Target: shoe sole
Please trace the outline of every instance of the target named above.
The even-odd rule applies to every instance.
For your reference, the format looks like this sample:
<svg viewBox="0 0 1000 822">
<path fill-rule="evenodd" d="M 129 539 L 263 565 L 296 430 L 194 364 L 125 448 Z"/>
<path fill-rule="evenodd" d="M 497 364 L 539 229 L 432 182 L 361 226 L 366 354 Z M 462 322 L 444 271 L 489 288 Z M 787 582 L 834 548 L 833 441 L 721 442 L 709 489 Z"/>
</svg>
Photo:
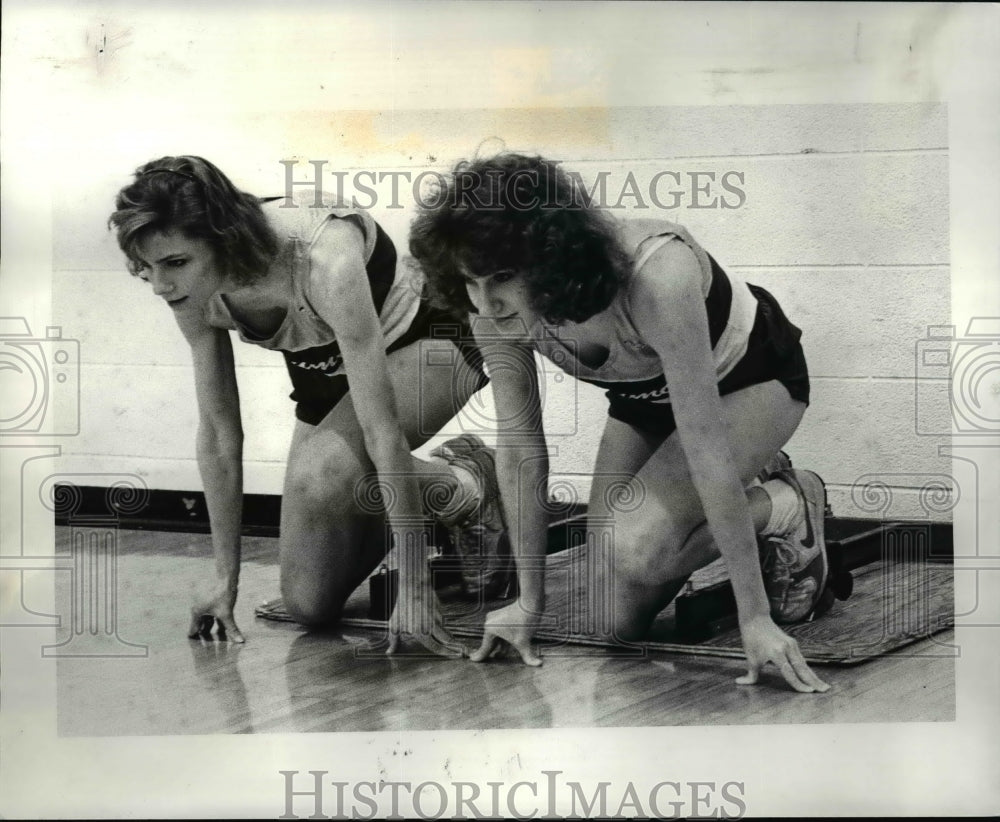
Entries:
<svg viewBox="0 0 1000 822">
<path fill-rule="evenodd" d="M 825 538 L 825 516 L 827 500 L 825 484 L 820 476 L 814 472 L 801 469 L 790 469 L 778 472 L 775 476 L 792 484 L 805 501 L 808 530 L 812 533 L 814 543 L 819 549 L 818 558 L 821 565 L 821 575 L 814 602 L 807 613 L 803 616 L 795 619 L 782 621 L 788 623 L 808 621 L 818 614 L 823 603 L 829 577 L 829 566 Z M 804 573 L 812 564 L 803 569 Z"/>
<path fill-rule="evenodd" d="M 279 598 L 265 602 L 255 607 L 254 612 L 255 618 L 278 622 L 284 622 L 295 623 L 296 621 L 284 608 L 283 599 Z"/>
<path fill-rule="evenodd" d="M 457 464 L 466 470 L 474 473 L 482 484 L 481 489 L 482 497 L 479 504 L 478 549 L 474 555 L 465 551 L 462 536 L 467 530 L 461 526 L 448 527 L 449 535 L 454 548 L 467 564 L 462 573 L 464 578 L 471 570 L 475 582 L 465 577 L 464 584 L 469 592 L 476 595 L 485 594 L 488 599 L 509 597 L 516 588 L 516 577 L 513 554 L 502 512 L 496 465 L 495 449 L 488 447 L 478 435 L 465 433 L 449 440 L 430 453 L 442 457 L 450 464 Z M 507 557 L 502 568 L 489 569 L 489 559 Z M 486 581 L 487 569 L 505 578 L 502 582 Z M 507 550 L 500 550 L 504 543 Z"/>
</svg>

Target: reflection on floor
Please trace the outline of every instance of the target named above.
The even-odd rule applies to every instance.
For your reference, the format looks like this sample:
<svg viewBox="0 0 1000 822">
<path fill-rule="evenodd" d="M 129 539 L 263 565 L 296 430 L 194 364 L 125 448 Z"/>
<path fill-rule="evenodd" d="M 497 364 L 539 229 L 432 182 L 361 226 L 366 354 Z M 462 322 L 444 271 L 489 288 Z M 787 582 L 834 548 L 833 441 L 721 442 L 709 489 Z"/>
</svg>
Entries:
<svg viewBox="0 0 1000 822">
<path fill-rule="evenodd" d="M 854 668 L 817 667 L 819 674 L 834 686 L 824 695 L 796 695 L 770 669 L 757 687 L 737 687 L 733 681 L 743 670 L 739 661 L 652 653 L 644 658 L 617 658 L 606 651 L 566 646 L 549 653 L 542 668 L 530 669 L 510 659 L 481 665 L 414 656 L 388 658 L 370 647 L 379 637 L 359 630 L 313 635 L 293 625 L 254 620 L 253 606 L 277 594 L 276 540 L 246 538 L 237 621 L 248 640 L 245 645 L 187 640 L 186 632 L 191 593 L 211 571 L 209 539 L 201 534 L 117 531 L 117 575 L 102 571 L 117 595 L 108 601 L 117 608 L 89 618 L 91 625 L 114 629 L 98 643 L 86 632 L 74 636 L 99 604 L 71 600 L 70 573 L 57 574 L 57 605 L 66 617 L 58 630 L 57 671 L 59 733 L 65 735 L 132 735 L 318 732 L 396 730 L 914 721 L 949 721 L 955 717 L 954 662 L 950 632 Z M 69 528 L 57 528 L 57 553 L 69 559 Z M 90 654 L 96 647 L 102 655 L 68 656 L 73 649 Z"/>
</svg>

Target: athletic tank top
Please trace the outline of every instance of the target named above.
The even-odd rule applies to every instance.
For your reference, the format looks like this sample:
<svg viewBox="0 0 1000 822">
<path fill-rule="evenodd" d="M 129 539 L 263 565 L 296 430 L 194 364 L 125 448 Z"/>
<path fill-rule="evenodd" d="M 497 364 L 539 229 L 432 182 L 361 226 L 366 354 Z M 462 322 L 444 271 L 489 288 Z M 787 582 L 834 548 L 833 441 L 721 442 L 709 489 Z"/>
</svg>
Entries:
<svg viewBox="0 0 1000 822">
<path fill-rule="evenodd" d="M 286 352 L 291 366 L 295 353 L 328 346 L 336 340 L 335 332 L 314 309 L 309 299 L 312 248 L 331 219 L 349 219 L 361 229 L 365 244 L 364 254 L 371 294 L 387 346 L 403 335 L 410 326 L 419 308 L 424 280 L 419 267 L 413 264 L 397 264 L 395 249 L 390 239 L 366 211 L 336 206 L 313 207 L 313 195 L 301 191 L 293 199 L 298 208 L 282 208 L 275 202 L 286 198 L 273 198 L 263 201 L 279 237 L 279 251 L 270 267 L 269 276 L 288 277 L 292 285 L 292 301 L 282 323 L 272 335 L 263 337 L 234 319 L 222 294 L 215 295 L 208 305 L 208 320 L 211 325 L 236 331 L 243 341 L 268 349 Z M 324 367 L 319 363 L 310 362 L 301 366 L 311 369 L 321 368 L 328 377 L 343 372 L 342 358 L 338 357 Z"/>
<path fill-rule="evenodd" d="M 544 327 L 534 342 L 540 353 L 559 367 L 581 380 L 598 386 L 622 398 L 659 403 L 669 403 L 669 393 L 660 358 L 656 351 L 645 343 L 632 320 L 631 293 L 638 272 L 654 253 L 669 242 L 682 242 L 694 252 L 701 271 L 701 290 L 704 298 L 715 367 L 719 381 L 731 371 L 747 351 L 748 338 L 755 321 L 757 301 L 745 282 L 725 272 L 682 226 L 662 221 L 637 220 L 624 223 L 621 230 L 624 247 L 631 252 L 633 263 L 632 276 L 616 296 L 608 310 L 612 319 L 612 331 L 607 359 L 597 367 L 589 368 L 579 361 L 571 341 L 561 338 L 559 328 Z"/>
</svg>

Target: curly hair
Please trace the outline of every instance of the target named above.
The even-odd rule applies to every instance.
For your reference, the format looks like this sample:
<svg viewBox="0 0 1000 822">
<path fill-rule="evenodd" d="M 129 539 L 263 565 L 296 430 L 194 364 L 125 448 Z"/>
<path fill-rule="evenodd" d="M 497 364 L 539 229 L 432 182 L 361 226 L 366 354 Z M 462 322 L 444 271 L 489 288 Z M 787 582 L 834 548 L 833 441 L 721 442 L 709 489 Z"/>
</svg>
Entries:
<svg viewBox="0 0 1000 822">
<path fill-rule="evenodd" d="M 618 240 L 614 225 L 604 212 L 593 206 L 579 178 L 563 171 L 555 161 L 508 152 L 486 159 L 458 163 L 449 176 L 441 176 L 441 186 L 433 202 L 421 202 L 421 210 L 411 225 L 410 252 L 423 269 L 433 303 L 460 316 L 475 311 L 468 297 L 463 272 L 480 277 L 505 269 L 524 275 L 533 308 L 549 323 L 581 322 L 606 309 L 629 276 L 631 261 Z"/>
<path fill-rule="evenodd" d="M 278 241 L 263 212 L 258 198 L 241 191 L 213 164 L 198 156 L 169 156 L 148 162 L 136 170 L 134 181 L 120 190 L 116 198 L 116 209 L 107 224 L 116 231 L 118 244 L 128 259 L 128 268 L 134 276 L 144 266 L 138 255 L 138 246 L 150 233 L 177 230 L 192 239 L 205 240 L 211 245 L 226 274 L 242 285 L 250 284 L 264 275 L 278 250 Z"/>
</svg>

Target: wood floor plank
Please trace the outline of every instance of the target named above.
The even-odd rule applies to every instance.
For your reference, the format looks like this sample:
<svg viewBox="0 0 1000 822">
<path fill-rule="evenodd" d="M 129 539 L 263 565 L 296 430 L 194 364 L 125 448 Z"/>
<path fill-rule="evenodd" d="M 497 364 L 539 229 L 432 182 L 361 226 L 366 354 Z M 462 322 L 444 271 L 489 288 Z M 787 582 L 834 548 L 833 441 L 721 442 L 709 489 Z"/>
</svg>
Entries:
<svg viewBox="0 0 1000 822">
<path fill-rule="evenodd" d="M 531 669 L 510 658 L 485 663 L 404 657 L 390 659 L 368 648 L 377 635 L 352 628 L 325 634 L 307 632 L 297 626 L 253 619 L 253 606 L 278 594 L 278 567 L 266 560 L 276 549 L 264 539 L 253 551 L 258 560 L 244 563 L 236 618 L 248 641 L 243 646 L 186 639 L 187 619 L 193 589 L 211 575 L 210 544 L 206 535 L 121 531 L 117 535 L 117 636 L 148 648 L 147 657 L 90 657 L 57 659 L 58 731 L 69 736 L 261 733 L 453 729 L 917 721 L 951 721 L 955 713 L 954 659 L 949 650 L 951 633 L 854 667 L 818 669 L 834 687 L 825 695 L 795 695 L 771 669 L 757 687 L 737 687 L 733 680 L 743 672 L 742 660 L 701 658 L 656 652 L 630 659 L 596 648 L 565 646 L 551 648 L 541 668 Z M 64 618 L 56 639 L 65 642 L 75 629 L 70 610 L 71 573 L 57 573 L 57 605 Z M 69 528 L 57 528 L 56 551 L 70 551 Z"/>
</svg>

